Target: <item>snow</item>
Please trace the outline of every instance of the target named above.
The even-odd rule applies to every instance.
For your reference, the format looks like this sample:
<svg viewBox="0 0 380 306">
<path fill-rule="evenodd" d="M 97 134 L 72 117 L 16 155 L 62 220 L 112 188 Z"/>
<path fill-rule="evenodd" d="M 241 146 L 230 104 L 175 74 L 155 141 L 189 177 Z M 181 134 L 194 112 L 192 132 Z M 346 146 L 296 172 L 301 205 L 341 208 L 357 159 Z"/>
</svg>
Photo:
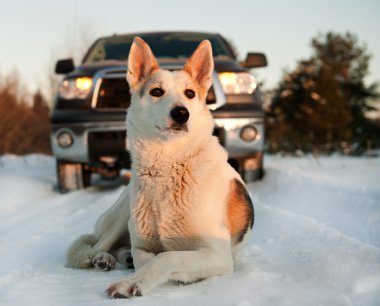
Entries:
<svg viewBox="0 0 380 306">
<path fill-rule="evenodd" d="M 62 195 L 56 191 L 55 164 L 51 157 L 40 155 L 16 156 L 6 155 L 0 157 L 0 286 L 0 305 L 208 305 L 236 305 L 240 306 L 261 305 L 380 305 L 380 158 L 355 158 L 336 156 L 315 159 L 309 156 L 298 158 L 266 156 L 266 175 L 263 181 L 247 185 L 256 209 L 256 220 L 253 232 L 233 275 L 213 278 L 187 286 L 165 284 L 153 290 L 149 295 L 128 300 L 109 300 L 103 292 L 108 284 L 125 276 L 130 272 L 119 268 L 108 273 L 94 270 L 77 270 L 65 268 L 65 252 L 72 241 L 82 233 L 91 232 L 97 217 L 113 203 L 122 190 L 122 186 L 98 183 L 95 187 Z"/>
</svg>

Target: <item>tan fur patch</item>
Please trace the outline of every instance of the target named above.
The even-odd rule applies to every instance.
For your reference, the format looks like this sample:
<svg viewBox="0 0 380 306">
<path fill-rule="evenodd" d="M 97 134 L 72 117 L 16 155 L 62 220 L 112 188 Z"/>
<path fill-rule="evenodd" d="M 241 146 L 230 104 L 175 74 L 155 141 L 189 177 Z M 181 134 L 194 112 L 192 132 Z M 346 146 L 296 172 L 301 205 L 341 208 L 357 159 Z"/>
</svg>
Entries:
<svg viewBox="0 0 380 306">
<path fill-rule="evenodd" d="M 249 228 L 252 228 L 254 220 L 254 212 L 252 203 L 250 198 L 244 186 L 239 180 L 235 179 L 230 182 L 230 192 L 227 201 L 227 226 L 231 234 L 232 238 L 232 243 L 235 244 L 241 242 Z"/>
</svg>

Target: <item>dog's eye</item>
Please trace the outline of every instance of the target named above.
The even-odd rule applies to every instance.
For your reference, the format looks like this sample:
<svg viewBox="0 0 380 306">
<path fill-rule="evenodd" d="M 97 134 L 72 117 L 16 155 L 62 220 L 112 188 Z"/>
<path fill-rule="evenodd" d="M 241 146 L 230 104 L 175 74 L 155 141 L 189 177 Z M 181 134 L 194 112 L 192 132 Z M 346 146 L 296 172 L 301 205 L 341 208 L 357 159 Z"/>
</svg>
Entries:
<svg viewBox="0 0 380 306">
<path fill-rule="evenodd" d="M 186 89 L 184 93 L 187 98 L 192 99 L 195 97 L 195 92 L 191 89 Z"/>
<path fill-rule="evenodd" d="M 157 88 L 153 88 L 150 92 L 150 95 L 155 97 L 159 97 L 163 96 L 165 92 L 164 91 L 164 90 L 158 87 Z"/>
</svg>

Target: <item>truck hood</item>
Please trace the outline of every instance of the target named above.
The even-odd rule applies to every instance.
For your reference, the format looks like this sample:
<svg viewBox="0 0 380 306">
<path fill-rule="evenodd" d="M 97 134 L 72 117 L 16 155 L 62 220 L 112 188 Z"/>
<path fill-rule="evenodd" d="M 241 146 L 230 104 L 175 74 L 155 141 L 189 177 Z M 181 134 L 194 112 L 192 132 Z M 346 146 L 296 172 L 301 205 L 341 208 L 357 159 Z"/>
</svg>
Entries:
<svg viewBox="0 0 380 306">
<path fill-rule="evenodd" d="M 115 68 L 121 68 L 127 70 L 127 61 L 107 60 L 88 64 L 84 64 L 78 67 L 72 72 L 67 75 L 68 77 L 87 76 L 92 76 L 99 71 L 104 69 Z M 248 70 L 240 66 L 238 62 L 232 59 L 228 58 L 214 58 L 215 70 L 218 72 L 244 72 Z M 158 62 L 161 68 L 166 69 L 180 69 L 186 63 L 186 59 L 158 59 Z"/>
</svg>

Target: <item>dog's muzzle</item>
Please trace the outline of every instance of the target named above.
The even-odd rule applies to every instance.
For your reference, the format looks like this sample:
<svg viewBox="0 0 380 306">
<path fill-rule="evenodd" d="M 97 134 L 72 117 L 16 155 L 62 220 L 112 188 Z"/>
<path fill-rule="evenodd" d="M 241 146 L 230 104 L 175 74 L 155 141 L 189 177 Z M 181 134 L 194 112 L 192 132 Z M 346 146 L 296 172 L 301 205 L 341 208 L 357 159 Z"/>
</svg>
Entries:
<svg viewBox="0 0 380 306">
<path fill-rule="evenodd" d="M 187 108 L 182 106 L 177 106 L 173 108 L 170 113 L 171 117 L 176 124 L 181 126 L 182 125 L 183 125 L 188 121 L 189 117 L 189 112 Z"/>
</svg>

